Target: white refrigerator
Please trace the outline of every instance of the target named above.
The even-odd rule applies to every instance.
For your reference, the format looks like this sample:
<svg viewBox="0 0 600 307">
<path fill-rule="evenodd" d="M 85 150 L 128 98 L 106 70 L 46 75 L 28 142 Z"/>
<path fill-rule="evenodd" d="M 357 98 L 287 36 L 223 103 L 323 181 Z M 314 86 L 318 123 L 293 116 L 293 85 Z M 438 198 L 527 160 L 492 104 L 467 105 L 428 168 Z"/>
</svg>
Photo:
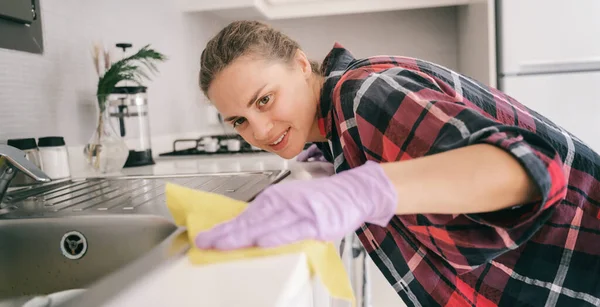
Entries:
<svg viewBox="0 0 600 307">
<path fill-rule="evenodd" d="M 506 93 L 554 122 L 573 134 L 596 151 L 600 153 L 600 0 L 496 0 L 496 23 L 498 50 L 498 87 Z"/>
</svg>

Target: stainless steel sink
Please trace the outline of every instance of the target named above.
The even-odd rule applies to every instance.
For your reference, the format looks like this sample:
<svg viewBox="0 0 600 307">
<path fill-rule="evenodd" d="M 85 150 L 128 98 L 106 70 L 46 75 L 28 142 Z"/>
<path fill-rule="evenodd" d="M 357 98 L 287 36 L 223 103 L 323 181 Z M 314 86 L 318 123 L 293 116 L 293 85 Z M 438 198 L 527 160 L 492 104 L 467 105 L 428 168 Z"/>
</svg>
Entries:
<svg viewBox="0 0 600 307">
<path fill-rule="evenodd" d="M 164 188 L 167 181 L 196 189 L 218 193 L 237 199 L 248 201 L 267 186 L 284 178 L 290 171 L 263 171 L 258 172 L 203 174 L 172 176 L 153 176 L 98 178 L 50 183 L 12 191 L 4 199 L 9 208 L 0 212 L 0 306 L 21 306 L 16 303 L 35 295 L 43 295 L 70 289 L 88 289 L 70 302 L 71 306 L 96 306 L 105 301 L 160 264 L 182 255 L 188 248 L 184 229 L 179 229 L 174 225 L 165 203 Z"/>
<path fill-rule="evenodd" d="M 0 222 L 0 300 L 13 297 L 48 294 L 64 290 L 82 288 L 117 270 L 132 261 L 145 254 L 177 229 L 169 220 L 156 216 L 89 216 L 37 219 L 9 220 Z"/>
</svg>

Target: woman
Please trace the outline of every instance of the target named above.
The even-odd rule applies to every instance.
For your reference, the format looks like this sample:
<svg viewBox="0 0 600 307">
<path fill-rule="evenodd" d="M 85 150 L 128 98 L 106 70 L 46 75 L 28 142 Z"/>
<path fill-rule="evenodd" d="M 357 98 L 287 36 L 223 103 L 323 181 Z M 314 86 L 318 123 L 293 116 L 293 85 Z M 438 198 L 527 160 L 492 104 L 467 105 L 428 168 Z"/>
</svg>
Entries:
<svg viewBox="0 0 600 307">
<path fill-rule="evenodd" d="M 232 249 L 253 246 L 271 247 L 304 239 L 337 240 L 355 231 L 373 260 L 406 303 L 412 306 L 579 306 L 600 305 L 599 269 L 600 157 L 579 140 L 557 125 L 503 93 L 443 67 L 418 59 L 388 56 L 357 59 L 337 43 L 324 60 L 321 68 L 309 60 L 296 42 L 271 27 L 257 22 L 232 22 L 213 38 L 201 55 L 200 87 L 220 113 L 247 142 L 288 159 L 297 156 L 307 142 L 313 142 L 334 166 L 336 174 L 331 177 L 273 185 L 264 190 L 239 217 L 198 235 L 195 242 L 199 248 Z"/>
</svg>

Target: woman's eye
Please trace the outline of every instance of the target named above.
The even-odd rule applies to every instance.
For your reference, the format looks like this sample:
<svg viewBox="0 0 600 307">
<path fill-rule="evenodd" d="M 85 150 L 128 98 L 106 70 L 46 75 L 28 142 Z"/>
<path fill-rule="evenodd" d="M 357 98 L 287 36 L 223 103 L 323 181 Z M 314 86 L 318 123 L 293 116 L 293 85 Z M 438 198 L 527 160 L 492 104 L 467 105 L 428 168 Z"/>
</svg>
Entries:
<svg viewBox="0 0 600 307">
<path fill-rule="evenodd" d="M 267 104 L 270 100 L 270 95 L 266 95 L 268 96 L 265 96 L 261 98 L 257 101 L 258 106 L 263 106 Z"/>
<path fill-rule="evenodd" d="M 244 123 L 245 121 L 245 119 L 243 118 L 239 118 L 234 121 L 233 122 L 233 126 L 234 128 Z"/>
</svg>

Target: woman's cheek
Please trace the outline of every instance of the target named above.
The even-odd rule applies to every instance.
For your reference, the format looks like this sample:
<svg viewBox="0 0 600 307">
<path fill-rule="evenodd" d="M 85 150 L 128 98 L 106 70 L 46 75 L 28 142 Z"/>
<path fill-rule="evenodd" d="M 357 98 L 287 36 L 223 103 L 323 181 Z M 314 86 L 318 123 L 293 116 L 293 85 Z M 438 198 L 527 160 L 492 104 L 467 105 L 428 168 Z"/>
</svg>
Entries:
<svg viewBox="0 0 600 307">
<path fill-rule="evenodd" d="M 254 146 L 256 146 L 258 147 L 256 142 L 253 137 L 251 132 L 248 131 L 248 129 L 246 129 L 242 131 L 238 131 L 238 133 L 245 141 Z"/>
</svg>

